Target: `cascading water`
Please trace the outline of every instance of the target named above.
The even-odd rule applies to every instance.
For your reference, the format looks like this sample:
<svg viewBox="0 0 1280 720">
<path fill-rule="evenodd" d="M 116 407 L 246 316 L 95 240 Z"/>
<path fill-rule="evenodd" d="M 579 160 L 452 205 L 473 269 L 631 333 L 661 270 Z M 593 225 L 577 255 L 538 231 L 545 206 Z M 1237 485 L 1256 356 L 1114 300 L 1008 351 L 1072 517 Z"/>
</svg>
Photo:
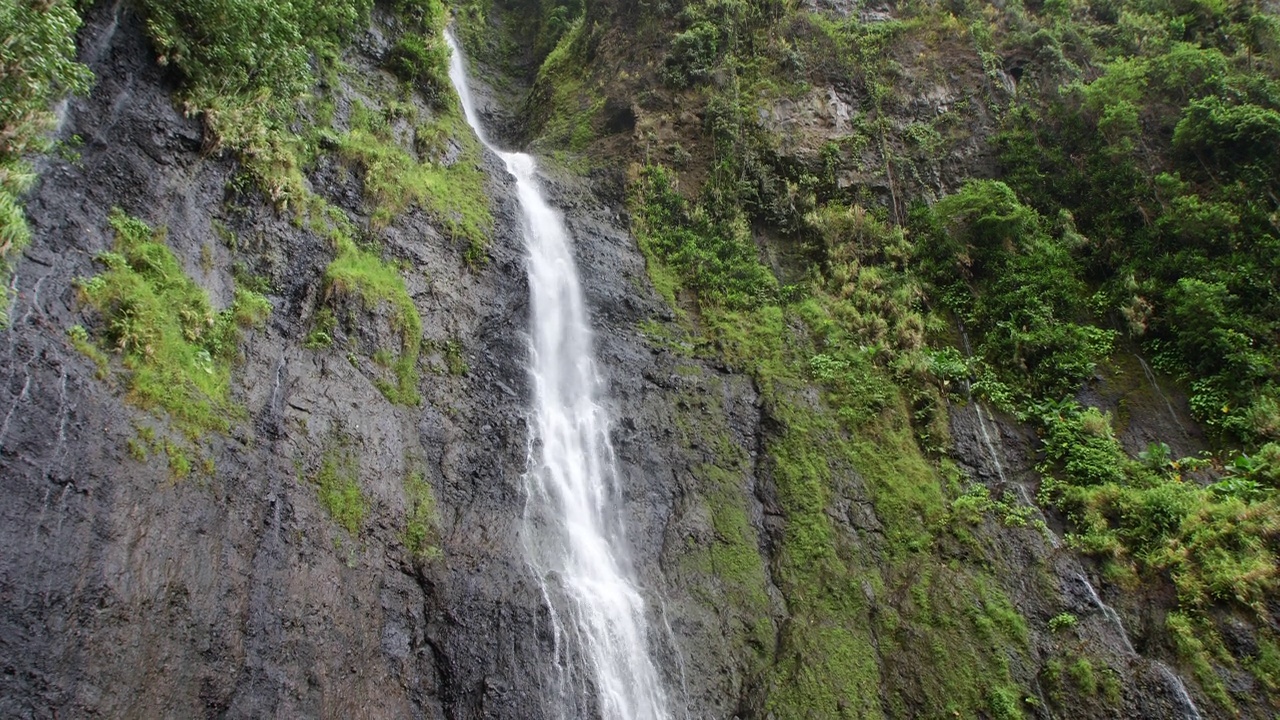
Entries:
<svg viewBox="0 0 1280 720">
<path fill-rule="evenodd" d="M 516 182 L 527 252 L 531 305 L 530 373 L 534 387 L 523 542 L 550 608 L 556 648 L 554 661 L 560 678 L 551 705 L 562 717 L 601 717 L 607 720 L 659 720 L 667 717 L 665 693 L 648 651 L 644 603 L 625 561 L 622 526 L 609 501 L 615 490 L 616 471 L 608 439 L 609 419 L 599 400 L 602 385 L 593 360 L 591 333 L 568 234 L 560 215 L 548 205 L 537 180 L 535 160 L 527 154 L 501 151 L 487 141 L 471 97 L 461 52 L 451 33 L 445 37 L 452 52 L 450 74 L 468 122 L 484 145 L 500 157 Z M 577 668 L 583 663 L 591 676 L 581 677 Z"/>
</svg>

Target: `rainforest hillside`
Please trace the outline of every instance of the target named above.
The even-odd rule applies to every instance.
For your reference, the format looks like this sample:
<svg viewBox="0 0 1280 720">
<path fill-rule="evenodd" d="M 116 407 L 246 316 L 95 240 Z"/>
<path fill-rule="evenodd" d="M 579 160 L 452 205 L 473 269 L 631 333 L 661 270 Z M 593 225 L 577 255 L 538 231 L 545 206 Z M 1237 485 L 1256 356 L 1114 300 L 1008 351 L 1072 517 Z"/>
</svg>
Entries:
<svg viewBox="0 0 1280 720">
<path fill-rule="evenodd" d="M 714 718 L 1267 718 L 1280 708 L 1280 7 L 1269 0 L 1052 0 L 855 2 L 851 0 L 272 0 L 16 0 L 0 7 L 0 254 L 7 291 L 0 354 L 0 715 L 22 716 L 543 718 L 558 712 L 547 691 L 569 663 L 520 540 L 529 439 L 528 288 L 512 181 L 467 125 L 448 74 L 447 26 L 462 39 L 490 137 L 538 156 L 546 189 L 572 232 L 613 413 L 619 508 L 649 616 L 650 647 L 678 716 Z"/>
</svg>

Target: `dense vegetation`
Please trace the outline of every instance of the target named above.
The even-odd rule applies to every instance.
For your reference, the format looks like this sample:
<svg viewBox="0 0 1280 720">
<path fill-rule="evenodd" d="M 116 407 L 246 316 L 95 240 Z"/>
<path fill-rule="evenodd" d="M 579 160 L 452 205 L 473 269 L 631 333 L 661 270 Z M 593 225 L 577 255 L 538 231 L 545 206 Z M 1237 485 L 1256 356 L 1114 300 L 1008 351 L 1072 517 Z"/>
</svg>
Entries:
<svg viewBox="0 0 1280 720">
<path fill-rule="evenodd" d="M 232 306 L 215 312 L 205 291 L 187 276 L 164 240 L 166 234 L 118 211 L 109 218 L 116 237 L 115 249 L 97 256 L 105 271 L 80 283 L 80 296 L 98 315 L 94 334 L 99 340 L 93 344 L 85 327 L 72 327 L 71 338 L 98 363 L 101 374 L 110 372 L 104 351 L 115 351 L 122 355 L 130 398 L 144 407 L 165 410 L 192 439 L 209 430 L 227 430 L 232 420 L 245 414 L 230 401 L 231 363 L 239 357 L 239 329 L 262 324 L 272 308 L 265 297 L 249 289 L 237 288 Z"/>
<path fill-rule="evenodd" d="M 85 91 L 92 77 L 87 68 L 75 62 L 75 33 L 81 21 L 72 3 L 62 0 L 39 2 L 32 0 L 16 0 L 0 6 L 0 281 L 6 281 L 12 258 L 29 242 L 30 234 L 20 199 L 36 178 L 26 160 L 29 155 L 49 149 L 50 145 L 46 135 L 56 120 L 51 106 L 66 93 Z M 7 324 L 8 302 L 0 299 L 0 325 Z"/>
<path fill-rule="evenodd" d="M 721 431 L 681 427 L 682 442 L 715 449 L 702 473 L 716 539 L 688 561 L 725 579 L 717 598 L 759 621 L 740 628 L 766 708 L 776 717 L 908 715 L 908 695 L 945 715 L 1020 717 L 1029 699 L 1008 658 L 1029 658 L 1029 627 L 1002 591 L 974 534 L 990 519 L 1017 526 L 1035 514 L 965 478 L 949 461 L 948 403 L 980 399 L 1035 425 L 1043 441 L 1041 500 L 1069 521 L 1068 545 L 1096 558 L 1107 579 L 1130 589 L 1170 589 L 1163 639 L 1225 713 L 1244 700 L 1228 691 L 1214 667 L 1251 672 L 1268 703 L 1280 690 L 1280 643 L 1263 628 L 1252 654 L 1232 655 L 1218 629 L 1228 614 L 1273 627 L 1280 514 L 1280 21 L 1256 0 L 1106 0 L 902 3 L 889 18 L 838 17 L 776 1 L 718 0 L 629 5 L 549 0 L 518 9 L 534 37 L 528 129 L 537 147 L 582 152 L 609 132 L 607 95 L 634 91 L 645 108 L 696 108 L 700 126 L 676 140 L 641 126 L 629 200 L 652 280 L 679 318 L 645 331 L 677 352 L 724 361 L 756 381 L 771 431 L 766 453 L 787 525 L 767 571 L 729 473 L 747 462 Z M 376 234 L 397 215 L 421 207 L 455 238 L 471 266 L 482 266 L 491 222 L 478 152 L 449 89 L 440 0 L 252 2 L 248 0 L 141 0 L 137 5 L 161 59 L 181 73 L 185 110 L 203 119 L 208 152 L 232 152 L 246 172 L 240 190 L 260 193 L 333 248 L 309 348 L 326 352 L 341 324 L 385 316 L 400 343 L 371 353 L 377 386 L 391 402 L 418 405 L 423 326 L 398 264 L 385 256 Z M 270 309 L 263 295 L 240 288 L 231 307 L 216 311 L 155 231 L 138 219 L 113 214 L 116 248 L 99 256 L 104 271 L 80 285 L 94 322 L 71 329 L 71 340 L 140 404 L 166 412 L 188 436 L 225 428 L 239 413 L 228 393 L 240 328 L 262 323 Z M 72 3 L 18 1 L 0 9 L 0 262 L 28 239 L 19 197 L 33 179 L 25 158 L 46 149 L 56 99 L 87 88 L 88 72 L 73 61 L 79 17 Z M 1114 418 L 1077 400 L 1078 388 L 1136 351 L 1183 388 L 1213 447 L 1204 457 L 1174 458 L 1164 443 L 1127 453 Z M 807 146 L 787 148 L 765 121 L 777 100 L 797 100 L 830 85 L 857 99 L 843 131 Z M 358 535 L 367 510 L 353 454 L 335 446 L 312 476 L 322 503 L 347 532 Z M 390 17 L 384 83 L 340 99 L 344 50 L 377 11 Z M 1117 702 L 1108 669 L 1083 656 L 1045 664 L 1052 702 L 1068 687 Z M 313 192 L 308 174 L 327 152 L 361 178 L 364 207 L 343 209 Z M 918 80 L 955 72 L 984 91 L 926 117 L 908 106 Z M 989 115 L 997 164 L 968 179 L 939 160 L 971 140 L 965 126 Z M 422 478 L 410 474 L 406 544 L 416 556 L 433 556 L 434 501 Z M 854 548 L 839 537 L 832 508 L 850 496 L 870 499 L 879 525 L 876 539 Z M 663 52 L 647 67 L 610 68 L 611 22 Z M 785 597 L 790 623 L 769 628 L 767 578 L 771 573 Z M 493 7 L 469 2 L 456 8 L 471 43 Z M 1075 617 L 1059 614 L 1039 630 L 1066 631 Z M 177 476 L 186 461 L 177 447 L 169 452 Z"/>
<path fill-rule="evenodd" d="M 947 485 L 944 395 L 963 402 L 968 392 L 1037 426 L 1044 440 L 1042 500 L 1068 518 L 1070 546 L 1098 558 L 1108 579 L 1130 589 L 1170 587 L 1177 599 L 1166 617 L 1167 644 L 1186 662 L 1206 693 L 1229 713 L 1242 698 L 1227 691 L 1213 666 L 1250 671 L 1268 691 L 1278 686 L 1274 639 L 1263 630 L 1257 654 L 1233 656 L 1218 633 L 1223 610 L 1270 624 L 1280 536 L 1277 427 L 1280 201 L 1277 197 L 1280 24 L 1260 7 L 1246 3 L 1064 3 L 898 7 L 895 20 L 842 19 L 770 3 L 685 2 L 675 19 L 644 8 L 626 17 L 667 48 L 655 83 L 676 107 L 698 106 L 703 126 L 664 147 L 651 134 L 633 178 L 639 235 L 656 286 L 681 315 L 692 346 L 734 361 L 757 376 L 780 432 L 769 449 L 789 521 L 780 560 L 794 612 L 823 596 L 822 618 L 849 610 L 824 580 L 852 569 L 827 567 L 822 548 L 835 547 L 820 515 L 839 485 L 830 466 L 844 456 L 872 487 L 881 520 L 906 510 L 916 531 L 889 536 L 904 555 L 946 545 L 935 529 L 948 506 L 959 523 L 974 509 L 1026 523 L 1015 504 Z M 1076 391 L 1099 373 L 1118 374 L 1136 351 L 1187 390 L 1194 416 L 1210 431 L 1213 454 L 1178 459 L 1160 442 L 1131 457 L 1118 441 L 1116 419 L 1077 402 Z M 949 192 L 927 204 L 929 165 L 964 141 L 963 107 L 907 122 L 910 83 L 933 72 L 920 48 L 968 57 L 977 83 L 1017 85 L 1017 95 L 974 97 L 995 113 L 999 180 L 953 178 Z M 764 122 L 776 97 L 804 98 L 814 85 L 849 83 L 859 90 L 846 133 L 786 156 Z M 774 670 L 823 679 L 804 691 L 821 704 L 863 681 L 832 672 L 823 658 L 842 657 L 843 668 L 863 667 L 837 633 L 809 639 L 793 626 L 789 637 L 816 676 L 784 663 Z M 918 470 L 886 472 L 821 429 L 828 414 L 846 431 L 905 457 L 934 458 Z M 1067 660 L 1051 675 L 1102 692 L 1088 659 Z M 826 389 L 823 407 L 790 405 L 784 388 L 813 381 Z M 768 273 L 758 259 L 761 244 L 803 258 Z M 879 193 L 837 182 L 851 170 L 888 180 Z M 780 718 L 799 711 L 779 688 L 769 706 Z M 965 680 L 942 677 L 947 696 L 963 705 Z M 605 53 L 606 32 L 597 29 L 582 52 Z M 819 461 L 790 440 L 797 432 L 824 458 Z M 1000 716 L 994 683 L 984 710 Z"/>
</svg>

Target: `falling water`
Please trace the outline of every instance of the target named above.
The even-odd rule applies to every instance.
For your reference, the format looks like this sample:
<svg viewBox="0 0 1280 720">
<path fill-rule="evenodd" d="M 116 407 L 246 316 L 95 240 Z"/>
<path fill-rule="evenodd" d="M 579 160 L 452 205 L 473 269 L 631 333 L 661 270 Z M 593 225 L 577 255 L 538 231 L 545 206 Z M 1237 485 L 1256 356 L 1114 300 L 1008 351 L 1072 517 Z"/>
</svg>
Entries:
<svg viewBox="0 0 1280 720">
<path fill-rule="evenodd" d="M 1157 395 L 1163 402 L 1171 418 L 1176 426 L 1180 429 L 1185 430 L 1171 402 L 1160 387 L 1154 374 L 1150 367 L 1142 357 L 1135 354 L 1134 356 L 1138 361 L 1148 382 L 1154 390 Z"/>
<path fill-rule="evenodd" d="M 1138 655 L 1131 642 L 1119 614 L 1109 605 L 1104 602 L 1091 582 L 1082 574 L 1077 573 L 1076 578 L 1087 591 L 1091 601 L 1094 605 L 1113 626 L 1122 640 L 1126 652 L 1131 655 Z"/>
<path fill-rule="evenodd" d="M 980 432 L 985 446 L 988 451 L 995 468 L 998 478 L 1002 485 L 1007 485 L 1006 477 L 999 459 L 999 454 L 996 448 L 984 416 L 983 406 L 979 403 L 975 403 L 976 413 Z M 1019 485 L 1019 489 L 1025 496 L 1025 491 Z M 1031 504 L 1028 498 L 1027 503 Z"/>
<path fill-rule="evenodd" d="M 1181 678 L 1162 662 L 1156 661 L 1154 665 L 1177 697 L 1184 720 L 1202 720 L 1202 717 L 1190 696 Z"/>
<path fill-rule="evenodd" d="M 567 230 L 560 215 L 550 207 L 539 185 L 534 159 L 526 154 L 500 151 L 488 142 L 470 95 L 461 52 L 451 34 L 445 36 L 452 52 L 450 75 L 468 122 L 482 142 L 505 162 L 508 172 L 515 178 L 527 251 L 531 304 L 530 375 L 535 389 L 526 485 L 527 494 L 523 540 L 530 562 L 549 602 L 556 646 L 554 662 L 563 675 L 552 704 L 564 717 L 600 716 L 606 720 L 658 720 L 667 717 L 665 693 L 648 651 L 644 602 L 630 576 L 620 520 L 611 508 L 616 476 L 609 440 L 609 419 L 599 400 L 603 388 L 592 356 L 592 337 Z M 585 661 L 594 694 L 583 691 L 584 679 L 576 677 L 573 654 Z"/>
</svg>

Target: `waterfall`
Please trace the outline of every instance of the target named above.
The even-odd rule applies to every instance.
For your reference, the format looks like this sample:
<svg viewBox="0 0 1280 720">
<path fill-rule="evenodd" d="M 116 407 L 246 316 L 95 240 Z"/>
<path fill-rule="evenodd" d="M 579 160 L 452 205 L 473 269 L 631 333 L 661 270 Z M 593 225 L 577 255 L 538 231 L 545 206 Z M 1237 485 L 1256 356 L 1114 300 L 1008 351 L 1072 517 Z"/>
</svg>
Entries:
<svg viewBox="0 0 1280 720">
<path fill-rule="evenodd" d="M 466 119 L 484 145 L 501 158 L 516 182 L 526 248 L 531 302 L 530 375 L 535 392 L 531 414 L 523 544 L 550 610 L 558 684 L 548 708 L 564 717 L 600 717 L 606 720 L 659 720 L 667 717 L 665 693 L 649 653 L 644 603 L 627 562 L 622 522 L 611 503 L 616 494 L 616 471 L 609 436 L 609 416 L 600 403 L 603 387 L 594 363 L 592 335 L 567 230 L 560 215 L 548 203 L 538 181 L 535 160 L 527 154 L 502 151 L 492 145 L 483 131 L 469 89 L 461 51 L 451 33 L 444 36 L 451 50 L 450 77 L 458 93 Z M 578 668 L 584 666 L 589 675 L 581 678 Z"/>
</svg>

